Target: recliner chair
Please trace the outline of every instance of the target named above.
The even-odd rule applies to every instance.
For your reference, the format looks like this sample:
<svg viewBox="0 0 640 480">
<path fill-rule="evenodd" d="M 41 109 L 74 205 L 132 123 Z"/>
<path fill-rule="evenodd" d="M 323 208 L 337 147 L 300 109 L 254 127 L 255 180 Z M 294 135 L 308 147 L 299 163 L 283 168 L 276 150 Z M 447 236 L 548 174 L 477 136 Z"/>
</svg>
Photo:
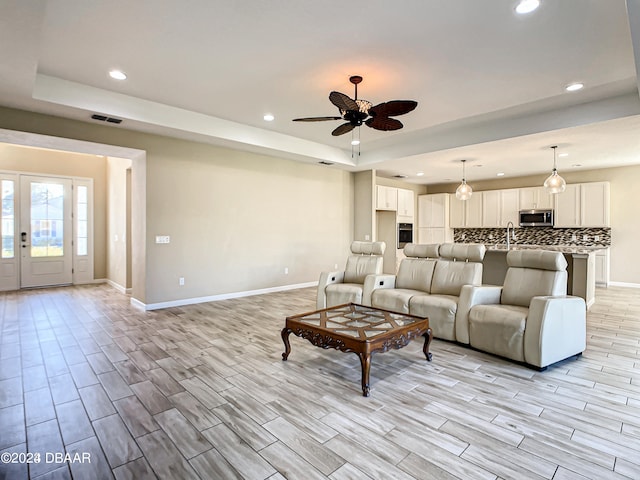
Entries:
<svg viewBox="0 0 640 480">
<path fill-rule="evenodd" d="M 356 303 L 371 306 L 371 293 L 374 287 L 374 277 L 366 278 L 370 275 L 378 275 L 382 273 L 383 267 L 383 256 L 386 246 L 385 242 L 374 242 L 354 241 L 351 246 L 352 255 L 348 257 L 344 271 L 322 272 L 319 280 L 317 294 L 317 308 L 321 309 L 347 303 Z"/>
<path fill-rule="evenodd" d="M 514 250 L 507 253 L 508 268 L 503 287 L 491 286 L 462 286 L 459 307 L 459 317 L 456 323 L 456 339 L 477 349 L 531 365 L 539 369 L 572 356 L 581 354 L 586 349 L 586 303 L 581 297 L 567 296 L 567 262 L 562 253 L 558 252 L 534 250 Z"/>
</svg>

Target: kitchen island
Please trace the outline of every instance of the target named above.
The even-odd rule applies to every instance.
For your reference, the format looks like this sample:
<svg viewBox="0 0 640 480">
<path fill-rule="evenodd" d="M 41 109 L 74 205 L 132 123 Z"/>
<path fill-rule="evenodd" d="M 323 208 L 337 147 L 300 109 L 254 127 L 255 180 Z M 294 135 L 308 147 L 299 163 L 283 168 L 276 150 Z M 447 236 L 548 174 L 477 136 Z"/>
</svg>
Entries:
<svg viewBox="0 0 640 480">
<path fill-rule="evenodd" d="M 508 251 L 506 245 L 486 245 L 487 250 L 483 263 L 483 284 L 496 285 L 503 285 L 507 269 L 506 255 L 509 250 L 528 249 L 556 251 L 563 253 L 568 264 L 567 271 L 568 275 L 567 294 L 582 297 L 585 301 L 588 309 L 595 302 L 595 253 L 604 247 L 551 246 L 535 245 L 512 245 Z"/>
</svg>

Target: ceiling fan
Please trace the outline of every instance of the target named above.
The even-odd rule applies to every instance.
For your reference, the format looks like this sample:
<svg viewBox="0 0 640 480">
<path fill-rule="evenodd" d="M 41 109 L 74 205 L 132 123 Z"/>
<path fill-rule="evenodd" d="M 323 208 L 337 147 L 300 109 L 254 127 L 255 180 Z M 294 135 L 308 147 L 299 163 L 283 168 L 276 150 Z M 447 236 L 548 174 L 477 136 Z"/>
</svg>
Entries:
<svg viewBox="0 0 640 480">
<path fill-rule="evenodd" d="M 375 106 L 367 100 L 358 99 L 357 87 L 364 79 L 360 76 L 350 76 L 349 81 L 354 84 L 355 92 L 354 99 L 340 92 L 332 91 L 329 96 L 329 100 L 338 108 L 341 116 L 335 116 L 300 118 L 293 119 L 293 121 L 312 122 L 334 120 L 343 120 L 347 121 L 331 131 L 333 136 L 338 136 L 347 133 L 360 126 L 364 123 L 371 128 L 378 130 L 387 131 L 397 130 L 403 128 L 403 124 L 398 120 L 390 117 L 406 114 L 415 109 L 417 105 L 417 101 L 407 100 L 395 100 L 382 103 Z"/>
</svg>

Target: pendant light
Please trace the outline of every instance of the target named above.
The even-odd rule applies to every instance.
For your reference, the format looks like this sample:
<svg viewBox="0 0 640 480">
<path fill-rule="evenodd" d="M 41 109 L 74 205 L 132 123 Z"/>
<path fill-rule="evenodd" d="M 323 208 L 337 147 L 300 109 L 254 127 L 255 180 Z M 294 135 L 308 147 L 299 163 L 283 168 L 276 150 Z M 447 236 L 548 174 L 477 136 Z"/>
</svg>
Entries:
<svg viewBox="0 0 640 480">
<path fill-rule="evenodd" d="M 555 194 L 564 192 L 566 188 L 566 181 L 559 175 L 557 171 L 557 167 L 556 152 L 557 146 L 552 146 L 553 151 L 554 155 L 554 160 L 553 169 L 551 175 L 545 180 L 544 185 L 545 190 L 550 194 Z"/>
<path fill-rule="evenodd" d="M 463 174 L 462 183 L 457 187 L 456 192 L 456 198 L 463 201 L 467 200 L 471 198 L 473 192 L 471 187 L 466 183 L 465 166 L 466 160 L 461 160 L 463 167 Z"/>
</svg>

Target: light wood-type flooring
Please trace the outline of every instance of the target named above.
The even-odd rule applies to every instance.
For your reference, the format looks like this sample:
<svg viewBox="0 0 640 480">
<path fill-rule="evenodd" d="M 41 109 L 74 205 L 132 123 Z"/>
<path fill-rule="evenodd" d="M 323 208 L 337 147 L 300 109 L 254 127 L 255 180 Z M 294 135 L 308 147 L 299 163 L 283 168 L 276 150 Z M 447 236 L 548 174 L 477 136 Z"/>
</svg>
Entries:
<svg viewBox="0 0 640 480">
<path fill-rule="evenodd" d="M 130 307 L 129 298 L 104 285 L 23 291 L 0 294 L 0 453 L 0 479 L 144 479 L 148 478 L 259 479 L 531 479 L 640 479 L 640 290 L 618 288 L 598 289 L 596 303 L 588 314 L 588 347 L 583 356 L 539 372 L 446 341 L 432 341 L 433 362 L 424 361 L 421 339 L 400 350 L 373 355 L 370 398 L 361 396 L 359 359 L 353 354 L 320 349 L 292 334 L 290 359 L 283 363 L 280 333 L 285 316 L 314 310 L 315 289 L 305 289 L 149 312 Z M 30 459 L 31 463 L 5 463 Z"/>
</svg>

